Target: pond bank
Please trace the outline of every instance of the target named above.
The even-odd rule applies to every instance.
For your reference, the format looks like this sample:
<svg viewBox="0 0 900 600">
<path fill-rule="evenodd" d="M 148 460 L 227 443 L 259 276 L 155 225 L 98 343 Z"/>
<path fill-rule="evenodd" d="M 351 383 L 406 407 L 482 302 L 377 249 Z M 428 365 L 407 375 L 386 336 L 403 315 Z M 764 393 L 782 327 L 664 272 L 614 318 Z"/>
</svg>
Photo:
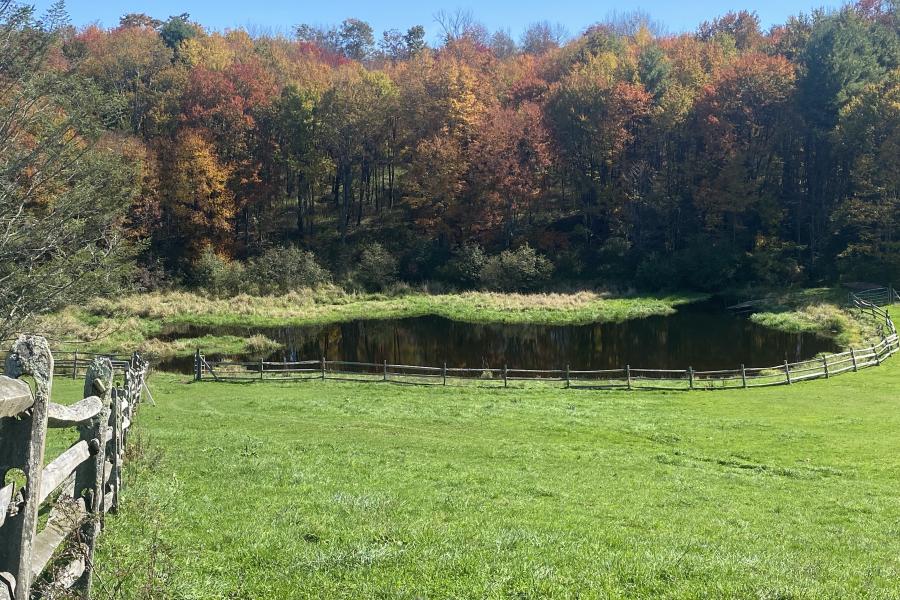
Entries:
<svg viewBox="0 0 900 600">
<path fill-rule="evenodd" d="M 191 292 L 160 292 L 133 295 L 112 299 L 95 299 L 79 307 L 72 306 L 44 318 L 39 329 L 62 343 L 68 349 L 102 352 L 120 352 L 136 348 L 158 358 L 188 356 L 198 347 L 215 354 L 267 356 L 279 350 L 282 344 L 267 335 L 244 335 L 239 331 L 218 332 L 212 331 L 172 338 L 164 334 L 174 326 L 192 326 L 198 328 L 268 328 L 336 324 L 364 319 L 377 320 L 432 316 L 473 324 L 542 325 L 563 326 L 618 322 L 673 314 L 681 305 L 706 299 L 708 295 L 689 293 L 654 296 L 614 296 L 608 292 L 589 291 L 537 294 L 507 294 L 483 292 L 432 294 L 425 291 L 406 291 L 394 294 L 351 293 L 332 286 L 293 292 L 279 296 L 214 298 Z M 841 309 L 838 290 L 822 288 L 757 295 L 763 298 L 751 319 L 761 326 L 792 333 L 813 333 L 833 340 L 844 347 L 868 338 L 866 326 Z"/>
<path fill-rule="evenodd" d="M 395 295 L 348 293 L 332 286 L 319 289 L 293 292 L 279 296 L 258 297 L 242 295 L 229 298 L 212 298 L 191 292 L 161 292 L 127 296 L 115 299 L 95 299 L 80 307 L 70 307 L 44 318 L 40 328 L 54 339 L 79 342 L 78 346 L 90 351 L 109 352 L 138 347 L 159 356 L 190 354 L 198 346 L 221 354 L 272 351 L 273 340 L 214 335 L 165 341 L 157 339 L 164 327 L 179 324 L 212 327 L 234 326 L 253 327 L 304 326 L 346 322 L 361 319 L 394 319 L 433 315 L 468 323 L 567 325 L 624 321 L 644 317 L 672 314 L 679 305 L 704 299 L 705 295 L 688 293 L 663 296 L 614 297 L 609 293 L 591 291 L 539 294 L 508 294 L 481 292 L 450 294 L 431 294 L 424 292 L 408 292 Z"/>
</svg>

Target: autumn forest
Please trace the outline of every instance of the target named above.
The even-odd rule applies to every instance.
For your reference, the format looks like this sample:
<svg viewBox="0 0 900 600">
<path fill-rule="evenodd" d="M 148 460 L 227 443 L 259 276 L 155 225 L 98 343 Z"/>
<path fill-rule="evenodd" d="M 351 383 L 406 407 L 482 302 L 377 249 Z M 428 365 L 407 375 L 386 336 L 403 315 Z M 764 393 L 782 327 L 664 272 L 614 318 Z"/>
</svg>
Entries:
<svg viewBox="0 0 900 600">
<path fill-rule="evenodd" d="M 250 269 L 288 269 L 303 283 L 328 280 L 375 289 L 394 281 L 429 282 L 456 288 L 534 289 L 557 285 L 624 285 L 644 289 L 712 289 L 749 284 L 787 286 L 851 280 L 900 281 L 900 18 L 893 3 L 864 0 L 836 11 L 816 11 L 763 31 L 754 12 L 729 13 L 677 35 L 639 13 L 623 14 L 570 35 L 547 22 L 533 24 L 519 39 L 485 30 L 468 12 L 440 13 L 432 25 L 441 42 L 428 44 L 425 27 L 379 32 L 352 17 L 333 27 L 295 26 L 291 36 L 234 30 L 211 32 L 185 14 L 159 20 L 143 14 L 125 14 L 113 29 L 69 27 L 63 15 L 13 14 L 4 33 L 31 40 L 33 66 L 65 94 L 50 101 L 81 143 L 116 183 L 115 201 L 99 203 L 121 261 L 130 266 L 126 279 L 142 289 L 179 285 L 238 290 Z M 1 78 L 22 90 L 35 81 L 5 64 Z"/>
</svg>

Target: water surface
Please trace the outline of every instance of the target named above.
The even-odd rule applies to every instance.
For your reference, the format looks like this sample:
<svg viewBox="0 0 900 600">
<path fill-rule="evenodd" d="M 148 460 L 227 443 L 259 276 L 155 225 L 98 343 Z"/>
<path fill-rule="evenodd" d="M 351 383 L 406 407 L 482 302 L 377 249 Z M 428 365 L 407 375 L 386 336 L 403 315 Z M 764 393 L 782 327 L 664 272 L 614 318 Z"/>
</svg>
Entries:
<svg viewBox="0 0 900 600">
<path fill-rule="evenodd" d="M 266 357 L 243 355 L 232 356 L 208 355 L 212 359 L 260 360 L 316 360 L 324 356 L 331 360 L 434 366 L 481 368 L 564 369 L 568 364 L 573 369 L 613 369 L 630 365 L 636 368 L 708 370 L 771 366 L 807 359 L 821 352 L 831 352 L 839 350 L 832 341 L 815 335 L 779 332 L 755 324 L 746 317 L 728 313 L 722 301 L 712 300 L 682 306 L 675 314 L 611 323 L 560 326 L 540 325 L 472 324 L 435 316 L 382 320 L 363 320 L 318 326 L 292 327 L 174 327 L 162 333 L 164 338 L 195 337 L 207 334 L 248 336 L 262 334 L 283 344 L 285 348 Z M 191 372 L 192 358 L 182 358 L 163 362 L 159 368 L 184 372 Z"/>
</svg>

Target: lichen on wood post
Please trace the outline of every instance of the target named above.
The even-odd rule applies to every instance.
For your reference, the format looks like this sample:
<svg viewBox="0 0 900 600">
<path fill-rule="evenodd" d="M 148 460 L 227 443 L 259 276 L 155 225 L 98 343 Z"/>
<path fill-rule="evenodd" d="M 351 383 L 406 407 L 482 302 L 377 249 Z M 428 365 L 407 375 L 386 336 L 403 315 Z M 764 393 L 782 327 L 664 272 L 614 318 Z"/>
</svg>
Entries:
<svg viewBox="0 0 900 600">
<path fill-rule="evenodd" d="M 24 488 L 18 498 L 21 510 L 7 518 L 4 524 L 4 541 L 0 546 L 0 572 L 9 573 L 15 581 L 14 600 L 26 600 L 30 598 L 32 577 L 31 568 L 34 541 L 36 537 L 48 414 L 52 384 L 54 361 L 45 338 L 38 336 L 19 336 L 6 360 L 6 375 L 12 378 L 19 378 L 25 375 L 32 377 L 35 383 L 34 403 L 18 418 L 7 418 L 0 420 L 0 475 L 5 479 L 7 472 L 12 469 L 21 469 L 26 479 Z"/>
<path fill-rule="evenodd" d="M 84 462 L 76 472 L 76 496 L 84 497 L 87 511 L 91 517 L 81 526 L 81 539 L 86 545 L 85 570 L 74 586 L 84 598 L 89 598 L 93 575 L 93 557 L 103 515 L 104 499 L 104 472 L 106 460 L 106 437 L 111 415 L 110 401 L 113 382 L 113 369 L 111 361 L 107 358 L 95 357 L 89 365 L 85 379 L 84 390 L 85 396 L 96 395 L 102 400 L 103 408 L 97 417 L 79 428 L 80 438 L 87 441 L 94 458 Z"/>
</svg>

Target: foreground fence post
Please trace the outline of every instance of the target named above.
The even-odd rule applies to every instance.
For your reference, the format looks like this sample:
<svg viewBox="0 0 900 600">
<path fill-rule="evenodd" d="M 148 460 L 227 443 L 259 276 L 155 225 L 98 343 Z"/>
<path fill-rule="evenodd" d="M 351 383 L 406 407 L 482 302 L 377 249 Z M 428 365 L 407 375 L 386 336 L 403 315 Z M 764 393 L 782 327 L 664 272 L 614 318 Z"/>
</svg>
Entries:
<svg viewBox="0 0 900 600">
<path fill-rule="evenodd" d="M 325 381 L 326 375 L 326 361 L 324 355 L 321 359 L 321 379 Z"/>
<path fill-rule="evenodd" d="M 4 538 L 0 544 L 0 587 L 14 586 L 14 594 L 10 596 L 16 600 L 29 600 L 31 595 L 33 546 L 37 530 L 41 481 L 54 362 L 46 340 L 38 336 L 19 336 L 6 360 L 6 376 L 16 379 L 28 374 L 34 378 L 36 388 L 30 410 L 0 420 L 0 484 L 3 488 L 9 469 L 21 469 L 25 477 L 24 487 L 13 499 L 9 507 L 18 510 L 7 517 L 3 525 Z M 14 580 L 9 582 L 5 574 L 11 575 Z"/>
<path fill-rule="evenodd" d="M 857 361 L 855 353 L 855 350 L 851 347 L 850 351 L 851 355 L 853 369 L 854 373 L 858 371 Z"/>
<path fill-rule="evenodd" d="M 388 361 L 384 360 L 383 365 L 383 379 L 384 381 L 388 381 L 388 371 L 387 362 Z"/>
<path fill-rule="evenodd" d="M 694 388 L 694 374 L 693 367 L 689 365 L 687 372 L 689 380 L 689 389 L 693 390 Z"/>
<path fill-rule="evenodd" d="M 96 357 L 90 363 L 86 375 L 83 393 L 85 397 L 94 395 L 99 396 L 104 407 L 97 416 L 88 423 L 79 427 L 80 438 L 88 443 L 93 459 L 85 461 L 76 472 L 75 485 L 75 496 L 84 498 L 85 506 L 90 517 L 81 527 L 81 538 L 86 547 L 85 552 L 85 570 L 74 587 L 81 592 L 82 598 L 89 598 L 93 577 L 93 561 L 97 538 L 100 533 L 105 501 L 106 439 L 111 415 L 110 402 L 111 390 L 113 382 L 113 371 L 111 361 L 107 358 Z"/>
<path fill-rule="evenodd" d="M 74 353 L 73 359 L 72 380 L 77 379 L 78 360 L 78 356 L 77 349 Z"/>
<path fill-rule="evenodd" d="M 632 385 L 631 372 L 630 365 L 626 365 L 626 371 L 627 385 L 627 389 L 630 390 L 632 389 Z"/>
<path fill-rule="evenodd" d="M 197 348 L 195 354 L 195 380 L 199 382 L 202 378 L 202 358 L 201 353 L 199 348 Z"/>
<path fill-rule="evenodd" d="M 830 377 L 829 368 L 827 357 L 824 353 L 822 357 L 824 370 L 825 377 L 826 379 Z"/>
<path fill-rule="evenodd" d="M 879 355 L 879 354 L 875 349 L 875 345 L 872 345 L 871 348 L 872 351 L 876 362 L 876 366 L 880 366 L 881 362 Z"/>
<path fill-rule="evenodd" d="M 746 389 L 748 387 L 747 384 L 746 371 L 745 364 L 741 363 L 741 367 L 742 387 Z"/>
<path fill-rule="evenodd" d="M 565 386 L 567 389 L 570 388 L 571 384 L 570 373 L 570 365 L 568 364 L 566 365 L 565 378 Z"/>
<path fill-rule="evenodd" d="M 264 378 L 264 361 L 260 358 L 259 365 L 259 379 L 262 381 Z"/>
<path fill-rule="evenodd" d="M 447 365 L 446 361 L 443 362 L 442 373 L 443 385 L 446 386 L 447 380 Z"/>
<path fill-rule="evenodd" d="M 784 363 L 784 368 L 786 377 L 786 381 L 788 385 L 792 384 L 792 383 L 789 364 L 787 360 L 785 360 Z"/>
<path fill-rule="evenodd" d="M 503 372 L 503 378 L 504 388 L 508 387 L 508 370 L 507 365 L 504 365 Z"/>
</svg>

